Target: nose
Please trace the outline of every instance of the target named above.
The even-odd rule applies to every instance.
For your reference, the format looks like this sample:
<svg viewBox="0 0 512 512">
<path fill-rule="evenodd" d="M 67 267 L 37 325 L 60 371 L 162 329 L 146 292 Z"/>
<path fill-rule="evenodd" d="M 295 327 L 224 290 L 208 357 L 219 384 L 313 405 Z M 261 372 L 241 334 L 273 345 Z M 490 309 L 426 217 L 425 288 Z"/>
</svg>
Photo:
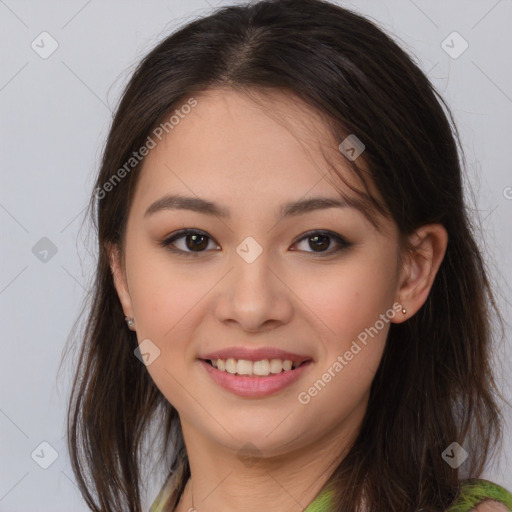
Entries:
<svg viewBox="0 0 512 512">
<path fill-rule="evenodd" d="M 234 328 L 238 328 L 248 333 L 266 332 L 289 322 L 293 315 L 292 291 L 285 278 L 283 271 L 270 264 L 264 250 L 254 261 L 250 262 L 235 254 L 233 260 L 233 268 L 220 284 L 215 311 L 217 320 Z"/>
</svg>

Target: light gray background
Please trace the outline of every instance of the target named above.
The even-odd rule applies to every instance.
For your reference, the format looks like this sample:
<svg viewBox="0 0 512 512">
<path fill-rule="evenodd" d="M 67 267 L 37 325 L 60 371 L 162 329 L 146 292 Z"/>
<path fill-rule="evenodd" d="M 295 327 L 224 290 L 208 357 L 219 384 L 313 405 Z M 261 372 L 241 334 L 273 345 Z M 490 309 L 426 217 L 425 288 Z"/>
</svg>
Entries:
<svg viewBox="0 0 512 512">
<path fill-rule="evenodd" d="M 45 1 L 0 0 L 0 46 L 1 170 L 0 209 L 1 234 L 0 307 L 2 338 L 0 401 L 0 512 L 26 512 L 30 510 L 78 512 L 87 510 L 78 493 L 70 467 L 64 436 L 65 417 L 71 370 L 66 368 L 58 379 L 56 374 L 66 340 L 90 283 L 94 254 L 94 238 L 87 240 L 88 227 L 80 228 L 111 117 L 121 90 L 138 60 L 173 28 L 222 4 L 213 0 L 170 1 Z M 369 16 L 396 38 L 414 57 L 452 107 L 462 136 L 471 181 L 495 280 L 501 284 L 500 305 L 509 326 L 512 316 L 510 301 L 512 230 L 512 176 L 510 169 L 512 154 L 512 75 L 510 62 L 512 9 L 511 0 L 436 1 L 417 0 L 373 1 L 339 2 Z M 507 427 L 503 452 L 484 476 L 512 490 L 511 433 L 512 417 L 510 409 L 506 408 Z M 506 329 L 507 340 L 496 347 L 498 379 L 508 400 L 512 398 L 509 370 L 512 357 L 511 337 Z M 455 30 L 469 43 L 468 49 L 457 58 L 449 57 L 440 44 Z M 42 237 L 50 238 L 58 252 L 43 262 L 31 250 Z M 45 30 L 58 42 L 58 49 L 45 60 L 31 48 L 31 42 L 49 50 L 49 38 L 42 43 L 39 35 Z M 40 461 L 49 460 L 50 449 L 38 447 L 45 440 L 59 453 L 56 461 L 44 470 L 30 456 L 35 449 Z M 162 483 L 162 473 L 153 473 L 149 479 L 148 507 Z M 461 49 L 461 41 L 448 39 L 452 54 Z"/>
</svg>

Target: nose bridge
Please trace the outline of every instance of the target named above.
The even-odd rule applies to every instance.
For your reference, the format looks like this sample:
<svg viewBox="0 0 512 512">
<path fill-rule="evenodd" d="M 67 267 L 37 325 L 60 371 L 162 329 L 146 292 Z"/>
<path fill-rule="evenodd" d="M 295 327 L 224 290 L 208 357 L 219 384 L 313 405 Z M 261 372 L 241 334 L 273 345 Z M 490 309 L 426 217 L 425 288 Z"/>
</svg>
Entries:
<svg viewBox="0 0 512 512">
<path fill-rule="evenodd" d="M 285 322 L 291 312 L 291 305 L 286 293 L 286 288 L 277 277 L 270 258 L 270 251 L 264 249 L 254 237 L 247 237 L 236 248 L 233 257 L 233 268 L 227 281 L 227 288 L 223 291 L 221 300 L 217 308 L 217 316 L 220 321 L 234 321 L 246 330 L 256 330 L 271 320 Z"/>
<path fill-rule="evenodd" d="M 232 278 L 232 284 L 239 300 L 249 299 L 254 300 L 254 295 L 265 296 L 265 300 L 268 300 L 268 296 L 272 294 L 273 286 L 272 284 L 273 274 L 270 267 L 269 251 L 262 246 L 254 237 L 248 235 L 236 248 L 233 260 L 234 268 L 234 274 Z"/>
</svg>

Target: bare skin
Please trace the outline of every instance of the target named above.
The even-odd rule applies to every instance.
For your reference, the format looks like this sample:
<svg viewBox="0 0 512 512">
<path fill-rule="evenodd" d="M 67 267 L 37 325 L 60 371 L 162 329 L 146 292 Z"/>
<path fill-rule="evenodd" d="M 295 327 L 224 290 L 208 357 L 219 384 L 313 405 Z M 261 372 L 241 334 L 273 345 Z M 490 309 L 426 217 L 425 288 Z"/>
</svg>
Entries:
<svg viewBox="0 0 512 512">
<path fill-rule="evenodd" d="M 367 408 L 370 385 L 380 362 L 391 322 L 402 322 L 414 315 L 426 300 L 446 249 L 447 233 L 440 224 L 425 225 L 410 237 L 417 251 L 408 253 L 399 245 L 395 223 L 381 217 L 379 230 L 356 208 L 324 208 L 280 220 L 279 209 L 283 203 L 313 197 L 340 198 L 332 183 L 322 177 L 326 169 L 321 150 L 338 151 L 319 116 L 284 95 L 268 96 L 269 108 L 292 120 L 293 133 L 242 94 L 222 88 L 197 96 L 198 106 L 147 155 L 132 203 L 127 227 L 124 267 L 115 248 L 111 248 L 111 262 L 118 294 L 126 316 L 132 316 L 139 343 L 148 338 L 160 349 L 160 355 L 147 369 L 160 390 L 179 412 L 191 468 L 193 488 L 188 484 L 176 512 L 187 512 L 192 506 L 200 512 L 261 511 L 297 512 L 304 509 L 318 493 L 355 438 Z M 278 393 L 258 399 L 237 396 L 215 384 L 197 357 L 203 353 L 232 346 L 274 347 L 310 356 L 312 363 L 298 380 Z M 230 219 L 190 211 L 165 209 L 144 216 L 150 205 L 168 193 L 204 198 L 230 210 Z M 175 254 L 159 243 L 184 227 L 207 233 L 205 248 L 196 255 Z M 333 376 L 332 365 L 349 350 L 359 334 L 374 324 L 396 304 L 400 305 L 372 338 Z M 336 252 L 337 242 L 332 237 L 323 257 L 303 235 L 310 230 L 327 230 L 349 241 Z M 256 240 L 263 252 L 250 264 L 235 251 L 248 236 Z M 309 388 L 331 368 L 331 380 L 315 395 L 308 394 Z M 258 450 L 251 464 L 241 458 L 240 449 L 249 443 Z M 173 246 L 189 253 L 193 252 L 184 236 Z M 350 183 L 356 183 L 340 156 L 339 167 Z M 300 393 L 310 398 L 306 404 L 297 400 Z M 347 195 L 355 195 L 345 186 Z"/>
<path fill-rule="evenodd" d="M 494 500 L 487 500 L 480 504 L 475 508 L 474 507 L 474 512 L 508 512 L 507 507 L 502 503 L 498 502 Z"/>
</svg>

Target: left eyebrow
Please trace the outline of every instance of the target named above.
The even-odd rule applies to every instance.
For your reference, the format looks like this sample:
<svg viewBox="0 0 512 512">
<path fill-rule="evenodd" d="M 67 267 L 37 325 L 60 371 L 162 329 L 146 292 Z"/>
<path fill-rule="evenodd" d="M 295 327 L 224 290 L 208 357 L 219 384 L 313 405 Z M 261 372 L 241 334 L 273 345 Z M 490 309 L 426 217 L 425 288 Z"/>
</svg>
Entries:
<svg viewBox="0 0 512 512">
<path fill-rule="evenodd" d="M 152 203 L 146 211 L 144 217 L 149 216 L 159 211 L 171 209 L 172 210 L 189 210 L 208 215 L 221 217 L 230 220 L 231 216 L 229 209 L 228 209 L 208 200 L 197 197 L 192 197 L 175 194 L 176 195 L 166 195 Z M 280 213 L 280 219 L 296 216 L 322 209 L 333 208 L 354 208 L 364 213 L 364 207 L 356 200 L 347 201 L 341 198 L 316 197 L 312 198 L 289 202 L 281 206 Z"/>
</svg>

